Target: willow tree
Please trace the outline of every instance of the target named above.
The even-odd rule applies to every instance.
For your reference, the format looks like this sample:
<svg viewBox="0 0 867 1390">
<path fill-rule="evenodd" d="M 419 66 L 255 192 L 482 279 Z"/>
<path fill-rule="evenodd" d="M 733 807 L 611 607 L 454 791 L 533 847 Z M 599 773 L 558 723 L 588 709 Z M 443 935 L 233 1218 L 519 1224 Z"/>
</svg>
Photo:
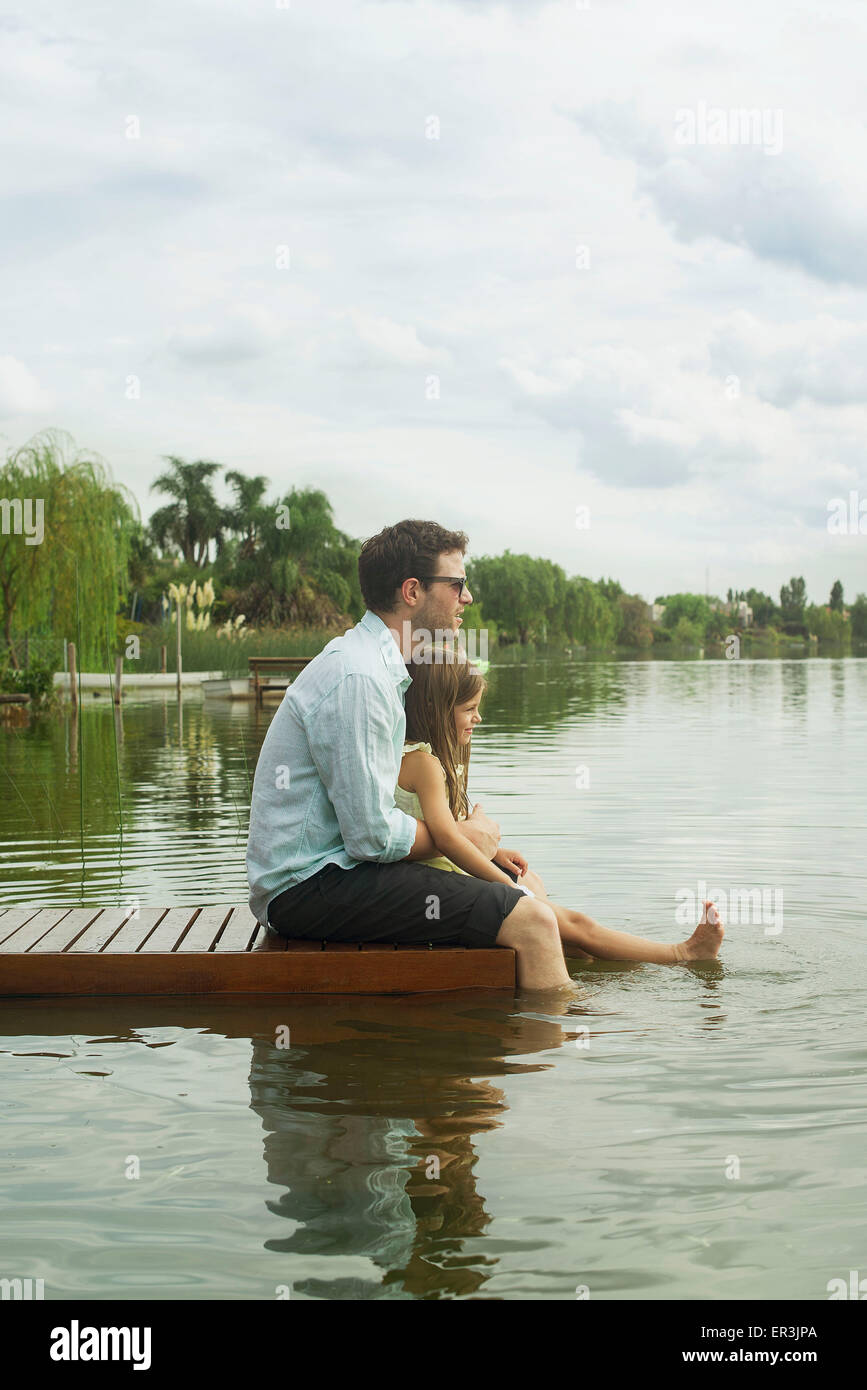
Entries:
<svg viewBox="0 0 867 1390">
<path fill-rule="evenodd" d="M 8 455 L 0 473 L 0 499 L 7 499 L 0 536 L 0 611 L 4 638 L 14 667 L 19 665 L 15 636 L 25 631 L 78 641 L 80 667 L 103 668 L 107 643 L 115 644 L 115 613 L 126 588 L 130 541 L 137 521 L 137 507 L 133 496 L 114 482 L 107 467 L 98 456 L 78 450 L 69 434 L 48 429 Z M 38 513 L 43 518 L 40 536 L 14 524 L 19 516 L 14 501 L 22 503 L 24 518 Z"/>
</svg>

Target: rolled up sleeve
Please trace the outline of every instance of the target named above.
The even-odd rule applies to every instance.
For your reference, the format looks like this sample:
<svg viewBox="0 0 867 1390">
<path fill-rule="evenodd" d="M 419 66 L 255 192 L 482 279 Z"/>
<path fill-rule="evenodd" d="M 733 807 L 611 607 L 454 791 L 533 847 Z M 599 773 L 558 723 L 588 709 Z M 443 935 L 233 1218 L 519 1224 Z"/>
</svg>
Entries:
<svg viewBox="0 0 867 1390">
<path fill-rule="evenodd" d="M 399 771 L 399 758 L 394 745 L 394 715 L 379 684 L 369 675 L 349 673 L 305 716 L 305 728 L 312 758 L 333 807 L 347 853 L 356 860 L 394 862 L 407 858 L 417 834 L 417 821 L 395 806 L 394 791 Z"/>
</svg>

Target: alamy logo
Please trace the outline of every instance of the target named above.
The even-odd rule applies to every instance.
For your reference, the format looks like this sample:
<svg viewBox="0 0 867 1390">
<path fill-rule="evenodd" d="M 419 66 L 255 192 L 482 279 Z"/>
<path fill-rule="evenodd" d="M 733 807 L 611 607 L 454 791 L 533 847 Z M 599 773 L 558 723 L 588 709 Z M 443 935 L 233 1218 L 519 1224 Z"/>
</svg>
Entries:
<svg viewBox="0 0 867 1390">
<path fill-rule="evenodd" d="M 764 925 L 765 936 L 778 935 L 783 931 L 783 890 L 779 887 L 732 887 L 728 891 L 709 888 L 704 881 L 699 881 L 696 891 L 690 888 L 681 888 L 676 891 L 675 921 L 679 925 L 684 926 L 695 922 L 704 902 L 710 900 L 715 903 L 724 923 Z"/>
<path fill-rule="evenodd" d="M 827 530 L 829 534 L 848 535 L 867 535 L 867 496 L 860 496 L 857 490 L 850 490 L 847 498 L 831 498 L 827 504 Z"/>
<path fill-rule="evenodd" d="M 410 650 L 412 664 L 437 665 L 468 662 L 488 665 L 488 629 L 472 629 L 455 633 L 450 629 L 437 629 L 433 631 L 421 628 L 414 628 L 410 620 L 404 620 L 402 627 L 403 650 Z"/>
<path fill-rule="evenodd" d="M 80 1326 L 78 1320 L 73 1319 L 69 1327 L 54 1327 L 51 1334 L 50 1358 L 56 1361 L 132 1361 L 134 1370 L 148 1370 L 151 1364 L 151 1328 Z"/>
<path fill-rule="evenodd" d="M 783 149 L 783 114 L 781 109 L 733 108 L 708 107 L 704 101 L 700 101 L 695 109 L 679 108 L 675 113 L 675 141 L 682 145 L 715 145 L 719 146 L 750 145 L 761 147 L 767 155 L 778 155 Z"/>
<path fill-rule="evenodd" d="M 829 1280 L 826 1287 L 830 1300 L 867 1300 L 867 1278 L 861 1278 L 858 1270 L 850 1270 L 848 1284 L 844 1278 L 840 1277 Z"/>
<path fill-rule="evenodd" d="M 2 523 L 0 530 L 5 535 L 11 534 L 24 535 L 26 545 L 40 545 L 44 538 L 44 499 L 0 498 L 0 516 Z M 34 506 L 36 514 L 34 522 Z"/>
</svg>

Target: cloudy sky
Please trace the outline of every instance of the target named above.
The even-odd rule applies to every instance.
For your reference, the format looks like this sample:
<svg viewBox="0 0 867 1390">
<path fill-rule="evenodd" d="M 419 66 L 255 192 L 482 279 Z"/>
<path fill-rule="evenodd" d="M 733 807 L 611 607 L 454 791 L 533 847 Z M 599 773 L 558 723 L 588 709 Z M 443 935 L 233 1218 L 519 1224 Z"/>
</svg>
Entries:
<svg viewBox="0 0 867 1390">
<path fill-rule="evenodd" d="M 52 425 L 101 455 L 149 513 L 164 500 L 148 489 L 167 453 L 269 476 L 274 493 L 299 484 L 325 488 L 343 529 L 362 537 L 403 516 L 431 516 L 469 531 L 473 552 L 526 551 L 555 558 L 571 573 L 612 576 L 648 597 L 675 589 L 778 588 L 791 574 L 803 574 L 815 600 L 840 576 L 848 596 L 867 588 L 867 535 L 828 534 L 828 501 L 854 492 L 867 499 L 867 164 L 863 72 L 867 19 L 863 1 L 804 6 L 771 0 L 553 3 L 344 3 L 340 0 L 77 1 L 73 7 L 28 0 L 0 18 L 2 308 L 0 441 L 5 451 Z"/>
</svg>

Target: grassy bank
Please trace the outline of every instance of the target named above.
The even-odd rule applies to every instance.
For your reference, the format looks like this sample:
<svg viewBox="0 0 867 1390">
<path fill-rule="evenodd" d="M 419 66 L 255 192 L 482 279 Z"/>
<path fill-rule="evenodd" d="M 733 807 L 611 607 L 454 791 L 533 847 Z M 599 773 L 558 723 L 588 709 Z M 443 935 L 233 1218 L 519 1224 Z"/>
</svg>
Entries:
<svg viewBox="0 0 867 1390">
<path fill-rule="evenodd" d="M 320 628 L 262 628 L 245 637 L 231 638 L 220 636 L 213 630 L 182 632 L 182 667 L 189 671 L 221 671 L 228 677 L 247 675 L 249 656 L 314 656 L 338 633 Z M 141 650 L 138 659 L 126 659 L 124 665 L 127 671 L 155 672 L 160 670 L 160 647 L 165 644 L 167 651 L 167 671 L 176 672 L 176 629 L 172 624 L 159 627 L 145 628 L 140 631 Z"/>
</svg>

